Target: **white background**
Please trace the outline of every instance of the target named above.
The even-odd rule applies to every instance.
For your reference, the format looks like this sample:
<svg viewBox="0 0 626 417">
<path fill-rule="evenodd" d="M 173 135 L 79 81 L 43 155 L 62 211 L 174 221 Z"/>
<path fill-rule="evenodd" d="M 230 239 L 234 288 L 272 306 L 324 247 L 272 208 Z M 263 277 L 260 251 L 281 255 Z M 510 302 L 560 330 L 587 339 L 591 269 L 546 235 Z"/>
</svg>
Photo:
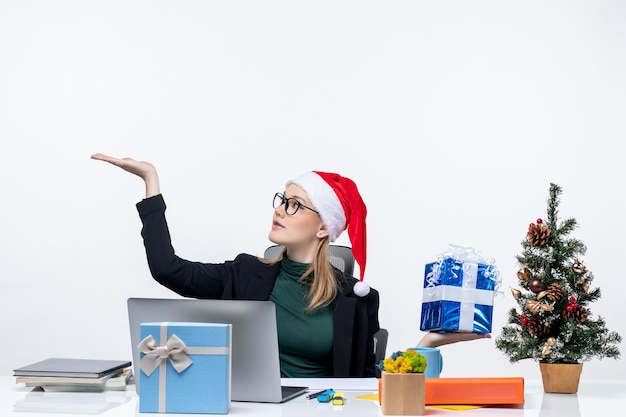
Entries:
<svg viewBox="0 0 626 417">
<path fill-rule="evenodd" d="M 499 332 L 513 303 L 509 287 L 517 287 L 516 262 L 528 224 L 545 215 L 550 181 L 562 185 L 561 218 L 576 218 L 580 227 L 573 233 L 589 247 L 583 259 L 603 297 L 591 306 L 592 315 L 606 317 L 607 327 L 626 337 L 624 310 L 626 271 L 623 261 L 625 171 L 621 146 L 626 130 L 626 3 L 619 1 L 232 1 L 122 1 L 0 0 L 0 259 L 1 375 L 12 375 L 12 369 L 48 357 L 131 358 L 125 299 L 129 297 L 175 297 L 149 277 L 134 204 L 144 196 L 142 181 L 108 164 L 88 159 L 95 151 L 150 160 L 159 168 L 174 245 L 179 255 L 192 260 L 220 262 L 244 252 L 260 255 L 269 244 L 272 196 L 289 179 L 311 169 L 339 172 L 356 180 L 369 209 L 367 281 L 381 292 L 380 322 L 390 331 L 388 352 L 408 347 L 420 340 L 419 319 L 424 265 L 452 244 L 472 247 L 495 261 L 503 276 L 503 293 L 495 301 L 494 338 Z M 511 365 L 490 339 L 444 347 L 444 376 L 520 376 L 539 379 L 538 365 L 530 360 Z M 585 364 L 583 379 L 624 378 L 624 361 L 593 360 Z M 337 243 L 350 244 L 344 234 Z"/>
</svg>

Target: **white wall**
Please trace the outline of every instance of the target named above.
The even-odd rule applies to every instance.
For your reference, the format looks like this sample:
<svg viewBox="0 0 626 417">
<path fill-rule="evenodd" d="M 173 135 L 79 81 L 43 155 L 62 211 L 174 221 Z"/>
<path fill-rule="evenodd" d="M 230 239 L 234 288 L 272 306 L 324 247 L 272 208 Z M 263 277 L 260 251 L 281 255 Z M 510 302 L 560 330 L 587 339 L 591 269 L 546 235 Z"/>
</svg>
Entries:
<svg viewBox="0 0 626 417">
<path fill-rule="evenodd" d="M 270 243 L 271 197 L 288 179 L 310 169 L 340 172 L 356 180 L 369 207 L 367 280 L 382 293 L 380 322 L 390 330 L 389 350 L 399 350 L 419 340 L 420 288 L 424 266 L 453 243 L 475 248 L 495 260 L 504 277 L 504 292 L 495 305 L 494 335 L 498 334 L 513 303 L 508 287 L 517 285 L 515 255 L 519 254 L 528 223 L 545 214 L 550 181 L 563 186 L 561 216 L 577 218 L 580 226 L 574 234 L 589 246 L 583 261 L 604 293 L 591 312 L 606 318 L 608 327 L 626 337 L 623 251 L 625 170 L 620 152 L 626 112 L 626 5 L 619 1 L 232 1 L 42 1 L 0 0 L 0 190 L 0 308 L 2 340 L 0 374 L 11 375 L 14 368 L 50 356 L 130 358 L 125 300 L 131 296 L 175 296 L 152 280 L 146 266 L 135 203 L 144 195 L 141 181 L 111 166 L 88 158 L 95 151 L 150 160 L 159 167 L 174 244 L 179 254 L 189 259 L 218 262 L 246 252 L 260 255 Z M 511 365 L 490 339 L 444 347 L 446 376 L 540 376 L 535 362 Z M 585 379 L 624 378 L 624 361 L 594 360 L 585 364 Z"/>
</svg>

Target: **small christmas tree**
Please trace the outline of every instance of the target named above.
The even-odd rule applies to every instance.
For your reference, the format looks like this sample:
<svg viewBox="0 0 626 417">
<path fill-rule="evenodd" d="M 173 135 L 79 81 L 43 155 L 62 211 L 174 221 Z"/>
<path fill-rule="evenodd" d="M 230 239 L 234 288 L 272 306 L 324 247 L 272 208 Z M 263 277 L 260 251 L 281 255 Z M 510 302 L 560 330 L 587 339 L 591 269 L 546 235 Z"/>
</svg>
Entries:
<svg viewBox="0 0 626 417">
<path fill-rule="evenodd" d="M 507 355 L 512 363 L 527 358 L 546 363 L 581 363 L 595 357 L 601 359 L 605 357 L 617 359 L 621 355 L 616 345 L 621 342 L 621 335 L 606 329 L 604 320 L 600 317 L 594 321 L 588 305 L 601 297 L 600 289 L 591 287 L 594 276 L 578 258 L 586 253 L 586 247 L 580 240 L 567 237 L 577 225 L 576 219 L 558 220 L 558 209 L 561 187 L 555 184 L 550 184 L 547 215 L 547 223 L 540 218 L 529 226 L 526 237 L 522 242 L 523 252 L 516 257 L 520 267 L 517 274 L 520 286 L 524 290 L 512 289 L 511 291 L 519 306 L 510 310 L 507 324 L 495 341 L 496 347 Z"/>
</svg>

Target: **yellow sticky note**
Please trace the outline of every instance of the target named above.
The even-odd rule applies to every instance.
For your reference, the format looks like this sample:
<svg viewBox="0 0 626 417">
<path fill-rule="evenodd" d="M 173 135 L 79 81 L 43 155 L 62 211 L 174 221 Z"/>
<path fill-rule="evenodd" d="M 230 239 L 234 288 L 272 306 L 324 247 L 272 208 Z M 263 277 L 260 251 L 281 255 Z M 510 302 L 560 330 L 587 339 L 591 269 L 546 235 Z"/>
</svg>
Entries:
<svg viewBox="0 0 626 417">
<path fill-rule="evenodd" d="M 378 393 L 374 393 L 372 394 L 360 395 L 355 397 L 356 399 L 371 400 L 378 401 L 379 399 L 379 395 Z"/>
</svg>

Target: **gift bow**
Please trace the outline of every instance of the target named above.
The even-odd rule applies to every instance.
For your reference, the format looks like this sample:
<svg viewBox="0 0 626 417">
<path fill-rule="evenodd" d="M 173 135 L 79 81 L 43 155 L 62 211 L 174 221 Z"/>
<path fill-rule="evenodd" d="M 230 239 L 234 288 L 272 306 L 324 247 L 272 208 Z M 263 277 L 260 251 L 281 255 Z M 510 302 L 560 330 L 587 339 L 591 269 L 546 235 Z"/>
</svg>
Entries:
<svg viewBox="0 0 626 417">
<path fill-rule="evenodd" d="M 149 376 L 154 372 L 164 360 L 169 359 L 173 367 L 179 374 L 190 366 L 193 362 L 186 352 L 186 346 L 184 342 L 173 333 L 167 341 L 165 346 L 159 346 L 153 336 L 149 335 L 142 340 L 139 345 L 139 351 L 145 354 L 140 360 L 140 369 Z"/>
<path fill-rule="evenodd" d="M 495 260 L 484 258 L 482 254 L 473 248 L 450 244 L 449 243 L 447 252 L 442 253 L 437 256 L 438 262 L 434 264 L 431 270 L 426 277 L 427 287 L 434 287 L 439 283 L 441 265 L 443 264 L 444 259 L 449 258 L 459 261 L 463 264 L 462 268 L 466 272 L 471 269 L 475 269 L 478 263 L 486 264 L 487 268 L 483 271 L 483 276 L 494 281 L 494 294 L 498 294 L 501 282 L 501 278 L 499 272 L 495 266 Z M 459 278 L 453 269 L 462 269 L 457 266 L 450 271 L 455 278 Z"/>
<path fill-rule="evenodd" d="M 468 247 L 458 246 L 460 245 L 449 244 L 448 248 L 448 252 L 438 256 L 445 257 L 449 256 L 453 258 L 462 262 L 488 263 L 479 252 L 477 252 L 474 248 Z"/>
</svg>

